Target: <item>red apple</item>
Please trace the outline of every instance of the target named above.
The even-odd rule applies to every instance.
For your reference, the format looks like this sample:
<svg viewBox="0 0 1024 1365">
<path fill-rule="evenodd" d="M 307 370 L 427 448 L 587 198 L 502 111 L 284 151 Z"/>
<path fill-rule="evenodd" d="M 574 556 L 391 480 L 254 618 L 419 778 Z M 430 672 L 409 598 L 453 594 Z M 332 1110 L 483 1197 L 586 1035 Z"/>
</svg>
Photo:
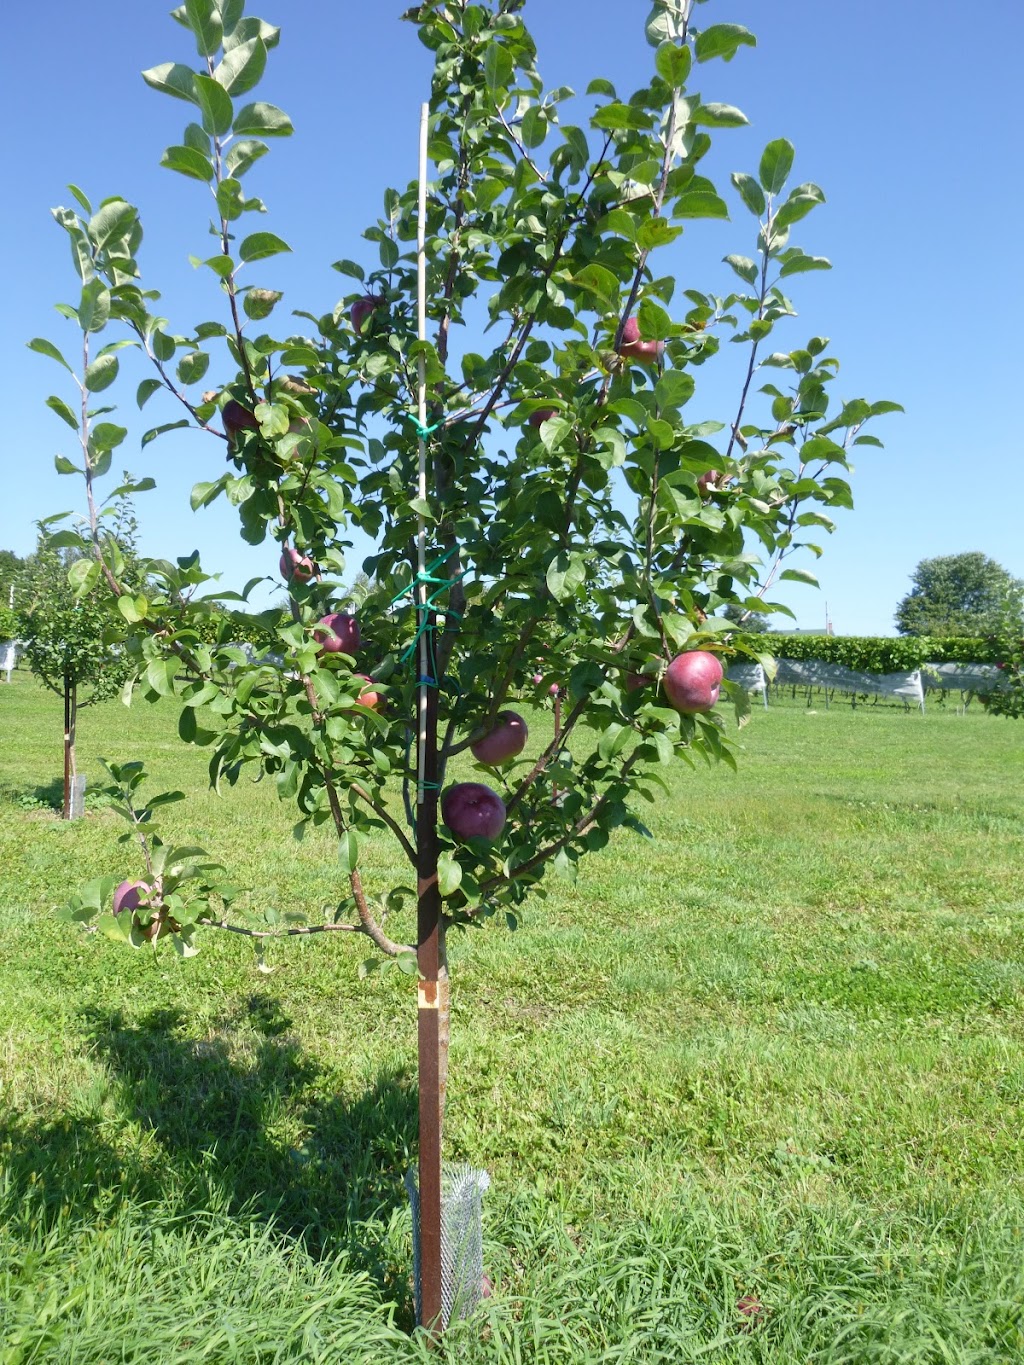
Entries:
<svg viewBox="0 0 1024 1365">
<path fill-rule="evenodd" d="M 652 680 L 650 676 L 642 673 L 634 672 L 628 672 L 626 679 L 626 688 L 627 692 L 633 692 L 641 689 L 649 685 Z"/>
<path fill-rule="evenodd" d="M 302 584 L 309 582 L 316 572 L 316 566 L 308 556 L 301 554 L 295 547 L 286 546 L 280 558 L 279 565 L 281 576 L 287 582 Z"/>
<path fill-rule="evenodd" d="M 559 684 L 555 683 L 552 683 L 549 688 L 549 692 L 551 696 L 556 697 L 559 695 L 560 689 Z"/>
<path fill-rule="evenodd" d="M 378 295 L 366 295 L 352 303 L 350 311 L 350 319 L 354 330 L 358 335 L 362 335 L 367 322 L 375 311 L 384 305 L 385 299 Z"/>
<path fill-rule="evenodd" d="M 354 656 L 361 644 L 361 638 L 358 623 L 354 617 L 346 613 L 332 613 L 323 617 L 312 633 L 321 645 L 321 653 L 331 653 L 342 652 Z"/>
<path fill-rule="evenodd" d="M 476 837 L 492 840 L 501 835 L 506 819 L 506 807 L 500 796 L 489 787 L 480 783 L 468 782 L 455 784 L 443 795 L 441 803 L 441 814 L 443 822 L 456 838 L 466 840 Z"/>
<path fill-rule="evenodd" d="M 664 678 L 664 688 L 671 707 L 684 714 L 696 714 L 710 711 L 718 701 L 722 679 L 724 674 L 722 665 L 717 656 L 706 651 L 692 650 L 676 656 L 669 665 Z"/>
<path fill-rule="evenodd" d="M 532 413 L 528 419 L 528 425 L 533 428 L 538 429 L 546 421 L 558 415 L 558 410 L 554 408 L 543 408 Z"/>
<path fill-rule="evenodd" d="M 493 728 L 485 735 L 471 744 L 471 752 L 478 762 L 490 765 L 497 765 L 521 753 L 527 743 L 528 735 L 527 725 L 521 716 L 510 710 L 498 714 Z"/>
<path fill-rule="evenodd" d="M 116 887 L 113 897 L 113 914 L 117 915 L 125 911 L 133 912 L 138 909 L 142 900 L 149 897 L 152 890 L 151 886 L 143 880 L 125 880 Z"/>
<path fill-rule="evenodd" d="M 638 320 L 631 316 L 625 323 L 617 352 L 625 358 L 649 366 L 656 363 L 664 351 L 664 342 L 659 340 L 641 340 Z"/>
<path fill-rule="evenodd" d="M 380 694 L 373 689 L 373 680 L 367 675 L 357 673 L 354 676 L 366 684 L 361 690 L 358 699 L 358 703 L 371 709 L 376 709 L 380 701 Z"/>
<path fill-rule="evenodd" d="M 232 398 L 228 400 L 223 409 L 221 414 L 223 426 L 229 441 L 233 443 L 238 433 L 244 430 L 259 430 L 259 424 L 254 413 Z"/>
<path fill-rule="evenodd" d="M 543 673 L 535 673 L 533 676 L 533 681 L 535 685 L 540 685 L 543 680 Z"/>
<path fill-rule="evenodd" d="M 491 1298 L 493 1291 L 493 1283 L 487 1274 L 483 1274 L 481 1278 L 481 1285 L 480 1290 L 482 1298 Z"/>
</svg>

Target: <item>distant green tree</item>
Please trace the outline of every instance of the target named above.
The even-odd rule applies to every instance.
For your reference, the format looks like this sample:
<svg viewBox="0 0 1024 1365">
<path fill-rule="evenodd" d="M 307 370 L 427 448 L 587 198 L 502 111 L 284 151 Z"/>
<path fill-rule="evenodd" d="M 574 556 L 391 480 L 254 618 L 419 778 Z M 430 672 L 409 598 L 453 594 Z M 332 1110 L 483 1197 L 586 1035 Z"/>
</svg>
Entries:
<svg viewBox="0 0 1024 1365">
<path fill-rule="evenodd" d="M 78 711 L 117 695 L 132 671 L 126 660 L 103 639 L 110 622 L 109 600 L 97 588 L 77 599 L 69 577 L 81 555 L 60 546 L 60 537 L 49 537 L 41 525 L 36 551 L 25 562 L 17 584 L 18 634 L 24 641 L 24 663 L 46 686 L 64 699 L 64 783 L 63 818 L 70 818 L 70 784 L 77 771 L 75 754 Z M 126 573 L 131 574 L 135 563 L 135 516 L 128 500 L 123 498 L 113 515 L 111 539 L 117 541 Z"/>
<path fill-rule="evenodd" d="M 26 561 L 10 550 L 4 549 L 0 551 L 0 608 L 10 608 L 12 604 L 12 591 L 24 569 Z M 0 626 L 0 638 L 11 638 L 4 633 Z"/>
<path fill-rule="evenodd" d="M 769 628 L 769 624 L 766 616 L 758 612 L 750 611 L 735 603 L 729 603 L 722 614 L 726 619 L 741 627 L 745 633 L 765 633 Z"/>
<path fill-rule="evenodd" d="M 913 588 L 898 605 L 895 616 L 899 634 L 917 636 L 980 636 L 996 634 L 1002 626 L 1006 593 L 1024 586 L 997 562 L 978 551 L 921 560 L 912 576 Z"/>
<path fill-rule="evenodd" d="M 1004 686 L 998 691 L 985 695 L 981 699 L 987 710 L 992 714 L 1015 719 L 1024 719 L 1024 589 L 1014 585 L 1004 596 L 1001 626 L 994 638 L 1000 656 L 997 666 L 1003 674 Z"/>
</svg>

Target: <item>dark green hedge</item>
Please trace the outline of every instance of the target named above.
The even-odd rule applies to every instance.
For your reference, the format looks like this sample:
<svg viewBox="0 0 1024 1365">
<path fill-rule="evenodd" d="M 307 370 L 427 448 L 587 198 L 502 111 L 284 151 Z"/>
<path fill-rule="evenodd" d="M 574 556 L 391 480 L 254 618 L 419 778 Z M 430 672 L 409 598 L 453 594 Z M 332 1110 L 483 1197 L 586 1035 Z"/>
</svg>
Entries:
<svg viewBox="0 0 1024 1365">
<path fill-rule="evenodd" d="M 797 660 L 819 660 L 863 672 L 882 673 L 909 671 L 927 663 L 995 663 L 1001 661 L 1000 646 L 988 639 L 963 637 L 854 637 L 815 635 L 792 635 L 767 633 L 756 637 L 758 646 L 776 657 Z"/>
</svg>

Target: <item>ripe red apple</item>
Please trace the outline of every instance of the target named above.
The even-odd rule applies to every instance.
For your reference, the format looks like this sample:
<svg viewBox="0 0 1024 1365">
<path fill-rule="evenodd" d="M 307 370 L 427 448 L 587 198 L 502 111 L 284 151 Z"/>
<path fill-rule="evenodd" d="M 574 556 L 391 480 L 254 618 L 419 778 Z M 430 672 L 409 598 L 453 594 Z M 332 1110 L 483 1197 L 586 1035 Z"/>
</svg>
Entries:
<svg viewBox="0 0 1024 1365">
<path fill-rule="evenodd" d="M 664 688 L 671 707 L 684 714 L 696 714 L 710 711 L 719 700 L 720 687 L 724 674 L 723 667 L 717 656 L 706 651 L 692 650 L 676 656 L 669 665 L 664 678 Z"/>
<path fill-rule="evenodd" d="M 543 680 L 543 674 L 538 672 L 533 675 L 533 681 L 535 685 L 540 685 Z"/>
<path fill-rule="evenodd" d="M 378 295 L 366 295 L 352 303 L 350 311 L 350 318 L 353 328 L 357 335 L 362 335 L 368 320 L 376 310 L 384 305 L 385 299 Z"/>
<path fill-rule="evenodd" d="M 481 1285 L 480 1290 L 482 1298 L 491 1298 L 493 1291 L 493 1282 L 486 1273 L 481 1276 Z"/>
<path fill-rule="evenodd" d="M 524 749 L 528 738 L 528 728 L 522 717 L 515 712 L 507 711 L 498 714 L 493 728 L 485 735 L 471 744 L 471 752 L 478 762 L 490 765 L 496 765 L 516 756 Z"/>
<path fill-rule="evenodd" d="M 139 908 L 142 899 L 148 898 L 152 890 L 151 886 L 143 880 L 125 880 L 116 887 L 113 897 L 113 912 L 115 916 L 125 911 L 134 912 Z"/>
<path fill-rule="evenodd" d="M 354 617 L 346 613 L 332 613 L 323 617 L 312 633 L 321 645 L 321 653 L 331 653 L 342 652 L 354 656 L 361 644 L 361 638 L 358 623 Z"/>
<path fill-rule="evenodd" d="M 641 340 L 638 320 L 631 316 L 625 323 L 617 352 L 625 358 L 649 366 L 656 363 L 664 351 L 664 342 L 659 340 Z"/>
<path fill-rule="evenodd" d="M 309 582 L 316 572 L 316 566 L 308 556 L 302 554 L 294 547 L 286 546 L 280 558 L 279 565 L 281 576 L 287 582 L 302 584 Z"/>
<path fill-rule="evenodd" d="M 559 684 L 555 683 L 552 683 L 549 688 L 549 692 L 551 696 L 556 697 L 559 695 L 560 689 Z"/>
<path fill-rule="evenodd" d="M 441 803 L 441 814 L 443 822 L 456 838 L 466 840 L 476 837 L 492 840 L 501 835 L 506 819 L 506 807 L 500 796 L 489 787 L 480 783 L 468 782 L 455 784 L 443 795 Z"/>
<path fill-rule="evenodd" d="M 354 676 L 366 684 L 361 690 L 358 699 L 358 703 L 371 709 L 376 709 L 380 701 L 380 694 L 373 687 L 373 680 L 367 675 L 357 673 Z"/>
<path fill-rule="evenodd" d="M 532 413 L 528 419 L 528 425 L 533 428 L 538 429 L 546 421 L 558 415 L 558 410 L 554 408 L 543 408 Z"/>
<path fill-rule="evenodd" d="M 233 443 L 238 433 L 244 430 L 259 430 L 259 424 L 254 414 L 240 403 L 233 399 L 229 399 L 222 411 L 221 416 L 224 429 L 229 441 Z"/>
</svg>

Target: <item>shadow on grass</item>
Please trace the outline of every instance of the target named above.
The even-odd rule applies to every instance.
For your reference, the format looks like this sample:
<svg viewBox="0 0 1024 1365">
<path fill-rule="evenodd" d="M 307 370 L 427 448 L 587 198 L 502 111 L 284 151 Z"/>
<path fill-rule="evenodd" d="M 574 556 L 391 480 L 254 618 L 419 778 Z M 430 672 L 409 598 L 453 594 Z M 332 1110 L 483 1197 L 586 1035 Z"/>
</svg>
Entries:
<svg viewBox="0 0 1024 1365">
<path fill-rule="evenodd" d="M 87 1037 L 113 1079 L 113 1091 L 88 1115 L 49 1120 L 0 1114 L 0 1206 L 13 1217 L 56 1228 L 70 1217 L 102 1218 L 124 1203 L 152 1203 L 185 1218 L 213 1212 L 271 1223 L 278 1237 L 300 1243 L 315 1257 L 346 1252 L 353 1268 L 367 1273 L 411 1321 L 408 1258 L 395 1257 L 386 1237 L 392 1214 L 407 1204 L 401 1178 L 413 1158 L 417 1108 L 415 1088 L 409 1077 L 396 1073 L 378 1077 L 370 1089 L 352 1096 L 329 1094 L 327 1076 L 288 1033 L 291 1022 L 271 997 L 255 994 L 242 1009 L 242 1017 L 224 1020 L 210 1039 L 190 1038 L 184 1013 L 159 1009 L 129 1023 L 120 1012 L 92 1011 L 85 1018 Z"/>
</svg>

